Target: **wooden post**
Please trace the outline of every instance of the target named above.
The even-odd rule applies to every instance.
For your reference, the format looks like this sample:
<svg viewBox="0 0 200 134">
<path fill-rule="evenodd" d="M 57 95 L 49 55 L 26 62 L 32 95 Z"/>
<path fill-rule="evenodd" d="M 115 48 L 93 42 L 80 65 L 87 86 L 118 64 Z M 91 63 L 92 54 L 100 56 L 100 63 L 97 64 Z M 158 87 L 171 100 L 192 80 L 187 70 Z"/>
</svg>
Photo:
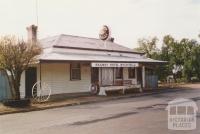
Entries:
<svg viewBox="0 0 200 134">
<path fill-rule="evenodd" d="M 145 88 L 145 66 L 142 66 L 142 88 Z"/>
</svg>

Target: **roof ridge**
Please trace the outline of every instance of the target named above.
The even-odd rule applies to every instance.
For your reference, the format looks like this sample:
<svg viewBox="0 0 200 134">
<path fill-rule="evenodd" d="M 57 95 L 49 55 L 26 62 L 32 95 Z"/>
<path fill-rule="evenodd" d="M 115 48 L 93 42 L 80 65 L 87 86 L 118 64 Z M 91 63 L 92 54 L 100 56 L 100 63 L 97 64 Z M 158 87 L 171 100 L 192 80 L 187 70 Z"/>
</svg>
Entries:
<svg viewBox="0 0 200 134">
<path fill-rule="evenodd" d="M 100 39 L 92 37 L 81 36 L 77 35 L 65 34 L 59 34 L 62 36 L 63 35 L 64 36 L 68 36 L 75 37 L 84 38 L 91 39 L 100 40 Z"/>
</svg>

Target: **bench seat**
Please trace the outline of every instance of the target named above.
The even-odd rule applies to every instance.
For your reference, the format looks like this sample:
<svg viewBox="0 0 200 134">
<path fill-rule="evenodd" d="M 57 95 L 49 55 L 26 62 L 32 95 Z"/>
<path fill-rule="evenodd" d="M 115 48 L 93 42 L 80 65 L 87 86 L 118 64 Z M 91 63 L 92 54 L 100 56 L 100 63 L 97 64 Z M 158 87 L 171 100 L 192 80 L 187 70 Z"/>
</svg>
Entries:
<svg viewBox="0 0 200 134">
<path fill-rule="evenodd" d="M 118 85 L 104 86 L 100 86 L 100 90 L 99 95 L 106 95 L 106 91 L 117 90 L 122 90 L 122 94 L 124 94 L 126 89 L 137 88 L 141 89 L 140 90 L 141 91 L 142 91 L 141 88 L 141 85 L 139 84 L 124 84 L 122 85 Z"/>
</svg>

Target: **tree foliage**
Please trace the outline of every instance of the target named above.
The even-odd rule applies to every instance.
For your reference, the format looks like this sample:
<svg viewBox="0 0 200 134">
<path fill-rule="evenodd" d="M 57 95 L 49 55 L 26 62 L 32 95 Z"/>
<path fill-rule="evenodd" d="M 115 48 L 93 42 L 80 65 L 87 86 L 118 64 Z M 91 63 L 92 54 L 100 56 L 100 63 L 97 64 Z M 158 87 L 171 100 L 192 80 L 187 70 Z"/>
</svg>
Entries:
<svg viewBox="0 0 200 134">
<path fill-rule="evenodd" d="M 160 80 L 164 80 L 169 75 L 173 75 L 175 79 L 182 79 L 186 81 L 191 81 L 194 77 L 200 80 L 200 45 L 196 40 L 184 38 L 180 40 L 178 40 L 174 39 L 171 35 L 168 35 L 164 36 L 162 41 L 163 43 L 161 49 L 156 48 L 156 43 L 158 43 L 154 41 L 154 46 L 153 48 L 151 43 L 148 42 L 153 42 L 152 40 L 147 41 L 147 39 L 142 39 L 146 41 L 139 42 L 139 48 L 135 50 L 148 50 L 145 48 L 151 48 L 153 49 L 147 51 L 143 51 L 145 52 L 147 57 L 159 60 L 168 61 L 168 64 L 161 66 L 156 70 L 159 76 Z M 153 54 L 152 51 L 153 51 L 155 52 Z M 154 50 L 156 50 L 158 51 L 154 51 Z"/>
<path fill-rule="evenodd" d="M 147 39 L 143 38 L 138 40 L 139 47 L 134 50 L 136 50 L 142 52 L 144 52 L 147 57 L 151 58 L 154 53 L 155 53 L 157 48 L 156 49 L 156 44 L 158 40 L 157 37 L 152 37 L 154 38 Z"/>
<path fill-rule="evenodd" d="M 19 90 L 20 86 L 20 82 L 21 76 L 23 71 L 27 69 L 30 64 L 33 64 L 37 61 L 36 56 L 38 56 L 42 51 L 41 47 L 37 44 L 27 43 L 26 42 L 22 40 L 18 40 L 13 36 L 5 36 L 0 38 L 0 70 L 1 70 L 5 71 L 6 74 L 8 79 L 11 90 L 12 95 L 14 99 L 20 99 L 20 92 Z"/>
</svg>

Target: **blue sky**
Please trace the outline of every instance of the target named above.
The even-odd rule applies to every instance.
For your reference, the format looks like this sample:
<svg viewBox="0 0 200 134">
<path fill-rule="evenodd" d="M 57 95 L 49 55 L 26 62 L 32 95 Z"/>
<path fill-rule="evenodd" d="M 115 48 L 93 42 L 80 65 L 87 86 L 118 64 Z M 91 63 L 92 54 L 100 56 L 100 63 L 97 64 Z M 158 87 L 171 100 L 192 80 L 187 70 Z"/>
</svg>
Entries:
<svg viewBox="0 0 200 134">
<path fill-rule="evenodd" d="M 178 39 L 185 37 L 196 39 L 198 39 L 197 35 L 200 33 L 200 0 L 38 0 L 39 33 L 39 38 L 42 38 L 59 34 L 66 34 L 93 37 L 98 38 L 98 34 L 101 26 L 105 24 L 111 27 L 112 35 L 118 43 L 131 48 L 137 47 L 137 39 L 143 37 L 147 38 L 157 36 L 160 40 L 165 34 L 170 34 Z M 1 18 L 0 25 L 0 35 L 10 34 L 14 34 L 19 37 L 27 38 L 26 26 L 33 24 L 36 24 L 36 6 L 35 4 L 36 0 L 0 0 L 0 14 Z"/>
</svg>

